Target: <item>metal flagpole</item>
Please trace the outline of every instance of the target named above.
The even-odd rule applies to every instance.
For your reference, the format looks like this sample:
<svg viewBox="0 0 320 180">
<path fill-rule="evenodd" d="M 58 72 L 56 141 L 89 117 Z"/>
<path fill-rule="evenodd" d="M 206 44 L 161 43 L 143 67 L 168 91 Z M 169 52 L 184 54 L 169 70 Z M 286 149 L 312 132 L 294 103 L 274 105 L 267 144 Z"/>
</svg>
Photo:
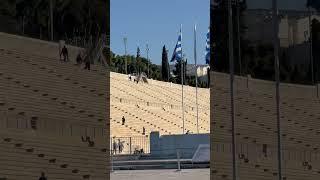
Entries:
<svg viewBox="0 0 320 180">
<path fill-rule="evenodd" d="M 229 12 L 228 19 L 228 31 L 229 39 L 228 37 L 229 51 L 229 56 L 230 76 L 230 89 L 231 109 L 231 114 L 232 134 L 232 151 L 233 173 L 233 180 L 235 180 L 237 179 L 236 174 L 236 156 L 235 137 L 235 118 L 234 99 L 234 86 L 233 88 L 234 82 L 234 60 L 233 41 L 233 30 L 232 15 L 233 17 L 232 8 L 232 0 L 228 0 L 228 14 Z"/>
<path fill-rule="evenodd" d="M 150 62 L 148 56 L 149 48 L 147 43 L 146 48 L 147 54 L 148 68 L 148 79 L 149 77 L 149 66 Z"/>
<path fill-rule="evenodd" d="M 127 37 L 124 37 L 123 41 L 124 39 L 125 53 L 125 73 L 128 74 L 127 69 Z"/>
<path fill-rule="evenodd" d="M 274 46 L 275 69 L 276 87 L 276 101 L 277 121 L 277 135 L 278 141 L 277 145 L 278 151 L 278 179 L 281 180 L 282 180 L 282 164 L 281 145 L 281 133 L 280 114 L 280 103 L 279 86 L 280 82 L 279 75 L 279 53 L 278 55 L 279 49 L 279 39 L 278 34 L 279 30 L 278 23 L 278 13 L 277 0 L 273 0 L 272 3 L 273 24 L 274 32 L 273 36 Z"/>
<path fill-rule="evenodd" d="M 196 80 L 195 78 L 196 84 L 196 104 L 197 118 L 196 116 L 197 124 L 196 122 L 197 126 L 197 132 L 199 135 L 199 126 L 198 121 L 199 123 L 198 114 L 198 81 L 197 66 L 197 59 L 196 46 L 197 48 L 196 43 L 196 25 L 194 25 L 194 52 L 195 68 L 195 76 Z"/>
<path fill-rule="evenodd" d="M 182 112 L 183 128 L 183 135 L 185 130 L 184 123 L 184 89 L 183 91 L 184 84 L 184 80 L 183 67 L 184 67 L 182 51 L 182 25 L 181 23 L 180 29 L 180 33 L 181 39 L 180 44 L 181 42 L 181 58 L 180 62 L 181 66 L 181 77 L 182 93 Z"/>
<path fill-rule="evenodd" d="M 171 61 L 168 61 L 167 65 L 168 67 L 168 74 L 167 72 L 168 83 L 170 80 L 170 63 L 169 62 Z M 169 53 L 169 50 L 166 50 L 168 56 Z"/>
<path fill-rule="evenodd" d="M 238 49 L 238 57 L 239 69 L 239 73 L 241 77 L 242 75 L 242 65 L 241 52 L 240 31 L 240 3 L 239 1 L 241 0 L 237 0 L 236 4 L 237 2 L 237 33 Z"/>
</svg>

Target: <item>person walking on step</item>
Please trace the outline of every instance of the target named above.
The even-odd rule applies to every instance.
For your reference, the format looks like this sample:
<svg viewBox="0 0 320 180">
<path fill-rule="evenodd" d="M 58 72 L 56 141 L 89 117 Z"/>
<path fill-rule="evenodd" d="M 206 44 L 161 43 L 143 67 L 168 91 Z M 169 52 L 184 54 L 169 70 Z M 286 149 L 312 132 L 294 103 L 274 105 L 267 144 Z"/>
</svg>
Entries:
<svg viewBox="0 0 320 180">
<path fill-rule="evenodd" d="M 40 176 L 39 180 L 47 180 L 47 177 L 45 177 L 45 173 L 43 172 L 41 172 L 41 178 Z"/>
<path fill-rule="evenodd" d="M 122 125 L 125 125 L 125 119 L 123 115 L 122 120 Z"/>
<path fill-rule="evenodd" d="M 116 154 L 117 150 L 117 146 L 118 146 L 116 141 L 115 140 L 114 138 L 113 145 L 113 153 Z"/>
<path fill-rule="evenodd" d="M 119 138 L 118 140 L 118 150 L 119 154 L 122 153 L 123 148 L 123 144 L 120 140 Z"/>
<path fill-rule="evenodd" d="M 60 54 L 60 58 L 62 54 L 63 56 L 63 61 L 65 62 L 69 60 L 68 53 L 68 49 L 66 47 L 65 45 L 62 49 L 61 53 Z"/>
<path fill-rule="evenodd" d="M 79 52 L 76 59 L 77 65 L 80 65 L 82 62 L 82 58 L 80 52 Z"/>
<path fill-rule="evenodd" d="M 145 135 L 145 127 L 143 127 L 142 134 L 143 135 Z"/>
</svg>

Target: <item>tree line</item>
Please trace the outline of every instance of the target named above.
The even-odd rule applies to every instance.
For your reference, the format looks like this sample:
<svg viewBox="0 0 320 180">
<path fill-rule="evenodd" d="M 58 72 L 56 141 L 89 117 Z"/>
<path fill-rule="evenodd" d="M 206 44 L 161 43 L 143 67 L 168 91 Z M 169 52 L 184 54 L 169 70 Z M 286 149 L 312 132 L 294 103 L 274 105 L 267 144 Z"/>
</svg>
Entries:
<svg viewBox="0 0 320 180">
<path fill-rule="evenodd" d="M 51 34 L 50 26 L 51 22 L 50 15 L 50 1 L 52 2 L 53 18 L 53 24 L 54 40 L 67 39 L 71 39 L 75 37 L 81 37 L 96 36 L 102 33 L 108 33 L 109 25 L 109 17 L 108 8 L 109 4 L 104 0 L 26 0 L 0 0 L 0 30 L 4 32 L 28 36 L 46 40 L 50 40 Z"/>
<path fill-rule="evenodd" d="M 181 84 L 181 61 L 175 62 L 175 70 L 172 70 L 173 74 L 170 74 L 170 69 L 168 56 L 167 52 L 168 52 L 165 46 L 163 46 L 162 51 L 162 60 L 161 65 L 154 64 L 151 60 L 144 57 L 140 56 L 140 51 L 141 50 L 137 49 L 137 55 L 117 55 L 111 51 L 111 58 L 110 67 L 111 71 L 124 74 L 126 73 L 126 60 L 127 62 L 127 73 L 129 74 L 140 73 L 144 73 L 150 78 L 161 81 L 174 83 Z M 186 76 L 186 72 L 187 60 L 184 60 L 183 63 L 184 85 L 194 86 L 196 86 L 195 76 Z M 207 83 L 199 82 L 198 86 L 203 88 L 208 87 Z M 149 72 L 148 69 L 148 63 L 149 65 Z"/>
</svg>

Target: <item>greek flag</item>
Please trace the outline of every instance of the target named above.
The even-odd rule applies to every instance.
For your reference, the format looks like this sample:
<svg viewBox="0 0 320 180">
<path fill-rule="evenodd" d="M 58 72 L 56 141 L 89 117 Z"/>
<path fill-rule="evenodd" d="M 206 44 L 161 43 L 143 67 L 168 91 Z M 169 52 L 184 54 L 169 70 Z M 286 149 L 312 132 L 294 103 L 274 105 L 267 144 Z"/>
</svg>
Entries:
<svg viewBox="0 0 320 180">
<path fill-rule="evenodd" d="M 177 43 L 173 52 L 173 54 L 170 62 L 179 61 L 182 59 L 182 44 L 181 46 L 182 35 L 181 28 L 180 31 Z"/>
<path fill-rule="evenodd" d="M 206 64 L 210 64 L 210 29 L 208 29 L 208 31 L 206 39 L 206 49 L 205 56 Z"/>
</svg>

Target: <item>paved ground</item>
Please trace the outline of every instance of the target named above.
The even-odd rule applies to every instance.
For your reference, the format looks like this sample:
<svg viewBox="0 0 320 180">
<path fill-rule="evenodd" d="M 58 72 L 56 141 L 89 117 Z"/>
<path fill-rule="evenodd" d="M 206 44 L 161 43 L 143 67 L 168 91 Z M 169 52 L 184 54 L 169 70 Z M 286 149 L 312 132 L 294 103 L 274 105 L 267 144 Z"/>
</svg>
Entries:
<svg viewBox="0 0 320 180">
<path fill-rule="evenodd" d="M 115 171 L 111 173 L 111 180 L 128 180 L 126 179 L 135 180 L 186 180 L 209 180 L 210 178 L 210 169 L 208 168 L 206 169 L 189 169 L 183 170 L 179 172 L 175 172 L 177 171 L 172 169 L 168 170 L 133 170 L 129 171 L 125 170 Z"/>
</svg>

